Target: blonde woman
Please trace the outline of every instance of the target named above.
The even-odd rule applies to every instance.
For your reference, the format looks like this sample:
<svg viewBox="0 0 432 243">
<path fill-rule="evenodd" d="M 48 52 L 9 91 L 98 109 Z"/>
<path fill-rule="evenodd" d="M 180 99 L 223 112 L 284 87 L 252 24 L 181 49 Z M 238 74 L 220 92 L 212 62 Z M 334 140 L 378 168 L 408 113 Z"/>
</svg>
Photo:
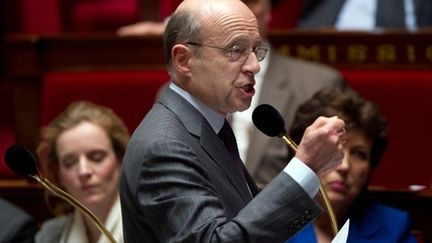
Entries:
<svg viewBox="0 0 432 243">
<path fill-rule="evenodd" d="M 111 233 L 117 242 L 123 242 L 122 231 L 122 222 L 120 205 L 118 193 L 118 183 L 122 158 L 129 138 L 129 134 L 122 120 L 108 108 L 84 101 L 79 101 L 72 104 L 46 127 L 42 131 L 42 141 L 38 148 L 38 155 L 41 161 L 46 175 L 53 181 L 79 201 L 94 213 Z M 77 210 L 63 210 L 64 214 L 49 220 L 43 224 L 41 229 L 36 236 L 36 242 L 48 243 L 53 242 L 81 242 L 96 243 L 108 242 L 107 238 L 102 235 L 94 223 L 87 217 L 83 215 Z"/>
</svg>

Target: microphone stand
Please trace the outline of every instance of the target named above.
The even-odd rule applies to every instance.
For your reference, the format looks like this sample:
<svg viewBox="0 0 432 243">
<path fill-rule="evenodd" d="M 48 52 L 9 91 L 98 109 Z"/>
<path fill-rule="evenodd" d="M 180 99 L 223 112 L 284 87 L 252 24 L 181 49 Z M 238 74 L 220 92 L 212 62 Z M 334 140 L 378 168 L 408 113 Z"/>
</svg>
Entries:
<svg viewBox="0 0 432 243">
<path fill-rule="evenodd" d="M 338 226 L 336 218 L 333 209 L 329 200 L 327 194 L 321 181 L 322 180 L 319 180 L 320 184 L 320 189 L 319 187 L 320 194 L 324 201 L 325 206 L 329 215 L 332 229 L 332 230 L 335 237 L 338 232 Z M 294 152 L 296 152 L 298 147 L 296 143 L 289 137 L 285 135 L 280 136 Z"/>
<path fill-rule="evenodd" d="M 36 159 L 32 153 L 26 148 L 22 146 L 16 144 L 11 146 L 6 150 L 5 157 L 5 161 L 9 168 L 17 174 L 23 176 L 28 176 L 33 178 L 36 180 L 52 193 L 57 196 L 61 198 L 73 206 L 74 208 L 78 208 L 83 214 L 93 221 L 101 233 L 107 237 L 111 243 L 116 243 L 116 241 L 111 234 L 105 227 L 101 222 L 91 211 L 70 195 L 65 192 L 50 182 L 49 180 L 42 176 L 42 175 L 37 167 L 37 163 Z"/>
<path fill-rule="evenodd" d="M 30 176 L 35 179 L 51 192 L 57 196 L 58 196 L 77 208 L 84 214 L 90 218 L 96 225 L 99 230 L 103 234 L 108 238 L 111 243 L 116 243 L 116 241 L 111 234 L 105 227 L 101 221 L 87 208 L 74 198 L 53 184 L 48 180 L 44 177 L 37 174 L 33 175 Z"/>
</svg>

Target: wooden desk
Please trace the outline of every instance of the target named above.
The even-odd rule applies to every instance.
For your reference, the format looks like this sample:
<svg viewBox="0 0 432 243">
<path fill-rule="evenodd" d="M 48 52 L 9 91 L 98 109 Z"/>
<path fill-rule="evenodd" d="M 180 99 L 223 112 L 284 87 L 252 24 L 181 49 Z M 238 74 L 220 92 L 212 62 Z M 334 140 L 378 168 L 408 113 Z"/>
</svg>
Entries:
<svg viewBox="0 0 432 243">
<path fill-rule="evenodd" d="M 38 139 L 40 123 L 40 98 L 41 81 L 45 73 L 60 71 L 83 72 L 89 70 L 141 70 L 163 68 L 165 64 L 161 37 L 120 37 L 112 35 L 60 35 L 56 36 L 19 36 L 9 37 L 6 42 L 6 52 L 7 77 L 14 83 L 14 104 L 17 141 L 33 150 Z M 352 69 L 384 69 L 388 68 L 417 69 L 432 69 L 432 31 L 425 31 L 416 33 L 398 32 L 378 33 L 290 31 L 292 32 L 272 32 L 269 38 L 278 51 L 284 54 L 329 64 L 337 68 Z"/>
</svg>

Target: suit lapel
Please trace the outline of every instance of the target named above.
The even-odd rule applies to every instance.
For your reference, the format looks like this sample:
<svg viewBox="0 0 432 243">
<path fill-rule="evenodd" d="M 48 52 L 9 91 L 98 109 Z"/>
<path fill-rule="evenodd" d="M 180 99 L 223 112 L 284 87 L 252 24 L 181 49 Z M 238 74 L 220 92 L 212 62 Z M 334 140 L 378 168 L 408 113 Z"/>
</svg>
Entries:
<svg viewBox="0 0 432 243">
<path fill-rule="evenodd" d="M 201 148 L 205 151 L 224 173 L 231 184 L 235 187 L 246 203 L 251 200 L 251 196 L 244 180 L 237 167 L 236 163 L 223 143 L 200 112 L 193 107 L 190 103 L 171 89 L 167 88 L 165 92 L 161 97 L 160 102 L 177 115 L 190 134 L 198 138 Z"/>
<path fill-rule="evenodd" d="M 209 125 L 206 121 L 203 125 L 203 128 L 200 139 L 200 143 L 202 147 L 219 167 L 224 172 L 228 179 L 241 195 L 245 202 L 245 203 L 249 202 L 252 198 L 247 187 L 246 183 L 243 178 L 239 171 L 237 166 L 237 162 L 233 159 L 231 155 L 223 143 Z"/>
</svg>

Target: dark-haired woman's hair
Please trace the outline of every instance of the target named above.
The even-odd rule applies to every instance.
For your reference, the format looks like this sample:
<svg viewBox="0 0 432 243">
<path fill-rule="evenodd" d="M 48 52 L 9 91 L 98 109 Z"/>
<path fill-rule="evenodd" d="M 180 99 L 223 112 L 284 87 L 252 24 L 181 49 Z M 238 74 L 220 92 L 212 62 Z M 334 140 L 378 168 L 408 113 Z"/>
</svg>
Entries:
<svg viewBox="0 0 432 243">
<path fill-rule="evenodd" d="M 314 95 L 311 99 L 307 101 L 298 108 L 293 124 L 289 133 L 293 140 L 299 143 L 302 136 L 306 128 L 313 123 L 314 120 L 320 116 L 337 116 L 345 121 L 347 131 L 350 129 L 356 128 L 364 132 L 367 137 L 372 140 L 371 163 L 371 169 L 376 168 L 387 146 L 388 141 L 387 137 L 388 129 L 388 125 L 386 120 L 381 114 L 377 105 L 366 99 L 356 92 L 348 88 L 331 87 L 323 89 Z"/>
</svg>

